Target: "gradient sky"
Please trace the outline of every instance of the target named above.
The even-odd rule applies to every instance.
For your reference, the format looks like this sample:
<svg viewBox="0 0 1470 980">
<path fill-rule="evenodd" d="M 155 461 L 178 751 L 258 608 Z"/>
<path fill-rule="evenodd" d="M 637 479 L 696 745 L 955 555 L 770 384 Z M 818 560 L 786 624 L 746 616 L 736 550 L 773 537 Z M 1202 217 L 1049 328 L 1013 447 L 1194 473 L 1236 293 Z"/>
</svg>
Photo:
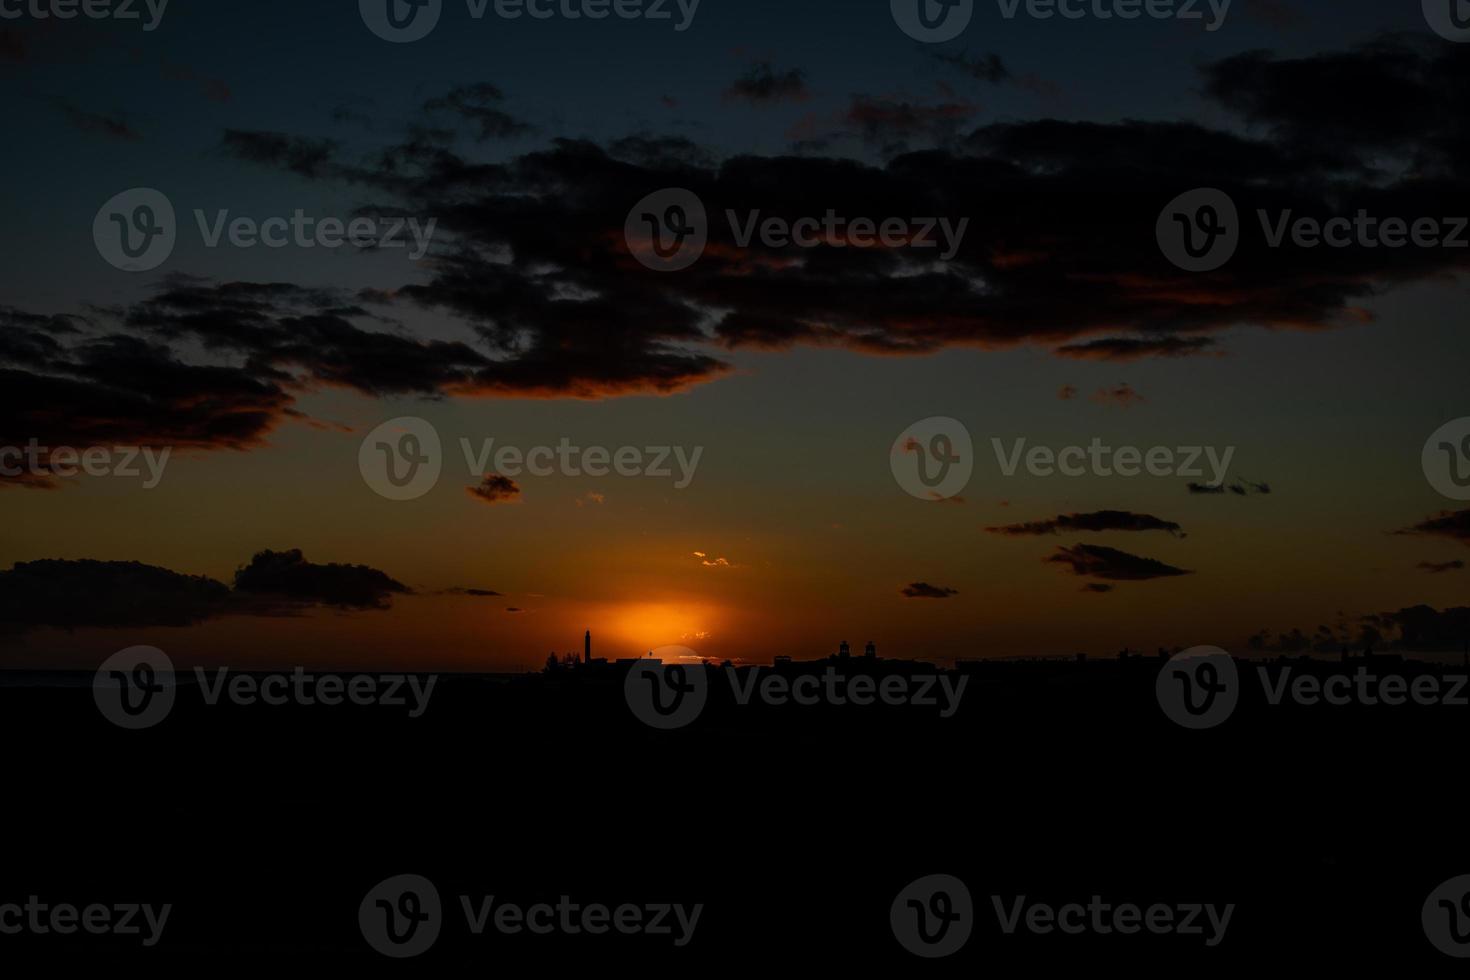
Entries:
<svg viewBox="0 0 1470 980">
<path fill-rule="evenodd" d="M 631 390 L 603 399 L 379 392 L 311 382 L 293 391 L 296 410 L 250 447 L 177 450 L 158 489 L 119 479 L 66 480 L 59 489 L 0 488 L 0 569 L 45 558 L 133 561 L 225 582 L 259 550 L 301 549 L 308 561 L 369 565 L 414 590 L 370 611 L 309 603 L 287 615 L 225 614 L 185 628 L 153 625 L 0 631 L 0 663 L 88 666 L 127 644 L 159 645 L 179 662 L 506 669 L 537 666 L 549 651 L 577 650 L 586 627 L 608 657 L 681 643 L 709 656 L 759 660 L 830 653 L 839 640 L 876 641 L 884 654 L 940 659 L 1216 644 L 1241 652 L 1256 631 L 1313 630 L 1412 605 L 1463 606 L 1467 571 L 1426 574 L 1417 564 L 1464 559 L 1463 539 L 1391 534 L 1454 506 L 1426 482 L 1419 455 L 1427 435 L 1467 409 L 1463 279 L 1430 268 L 1398 276 L 1355 304 L 1371 315 L 1298 329 L 1244 322 L 1209 328 L 1219 356 L 1114 360 L 1056 356 L 1057 345 L 1099 333 L 946 342 L 915 356 L 881 356 L 854 344 L 694 345 L 731 366 L 671 393 Z M 141 185 L 166 192 L 185 222 L 194 207 L 243 215 L 345 215 L 387 196 L 361 183 L 309 177 L 232 150 L 226 131 L 332 141 L 341 159 L 362 159 L 430 119 L 422 105 L 462 85 L 492 83 L 526 132 L 480 142 L 460 131 L 454 151 L 466 160 L 505 164 L 568 137 L 604 146 L 629 135 L 684 138 L 717 160 L 783 157 L 798 137 L 829 131 L 862 98 L 890 106 L 965 105 L 958 134 L 904 133 L 911 153 L 995 123 L 1187 123 L 1248 139 L 1272 139 L 1271 125 L 1240 118 L 1203 91 L 1201 67 L 1262 48 L 1281 61 L 1347 51 L 1399 31 L 1436 46 L 1416 3 L 1237 0 L 1219 32 L 1179 23 L 1005 20 L 983 2 L 967 35 L 936 50 L 903 36 L 884 2 L 704 0 L 690 31 L 644 22 L 471 22 L 454 2 L 430 39 L 399 47 L 365 30 L 353 5 L 173 1 L 157 32 L 113 24 L 0 22 L 0 106 L 25 140 L 5 163 L 2 307 L 39 314 L 82 314 L 100 324 L 192 277 L 209 283 L 285 282 L 352 295 L 430 281 L 435 266 L 394 254 L 201 247 L 191 228 L 163 268 L 136 276 L 105 265 L 91 242 L 93 215 L 112 194 Z M 1004 478 L 988 452 L 991 437 L 1040 443 L 1236 447 L 1230 478 L 1269 482 L 1270 495 L 1190 495 L 1182 478 Z M 460 437 L 500 444 L 704 447 L 692 486 L 636 478 L 521 477 L 519 500 L 491 505 L 467 495 Z M 966 424 L 981 454 L 962 504 L 928 504 L 904 494 L 889 470 L 889 446 L 913 421 L 948 415 Z M 445 476 L 427 497 L 395 504 L 373 493 L 357 470 L 362 436 L 396 415 L 428 419 L 446 442 Z M 1105 595 L 1047 556 L 1080 543 L 1106 545 L 1192 571 L 1191 575 L 1115 583 Z M 1187 531 L 1003 537 L 984 528 L 1109 509 L 1156 516 Z M 391 323 L 360 325 L 421 340 L 473 341 L 472 323 L 450 310 L 398 303 Z M 802 96 L 758 104 L 728 91 L 759 62 L 803 74 Z M 901 154 L 877 141 L 834 139 L 815 153 L 881 168 Z M 935 57 L 936 52 L 1003 59 L 1010 80 L 986 83 Z M 1149 251 L 1156 208 L 1117 230 L 1120 249 Z M 185 338 L 173 349 L 198 363 L 239 363 Z M 948 599 L 906 598 L 900 590 L 918 581 L 957 591 Z M 1131 406 L 1091 396 L 1125 383 L 1144 398 Z M 1198 185 L 1186 168 L 1158 203 Z M 816 184 L 800 188 L 814 215 L 827 208 Z"/>
</svg>

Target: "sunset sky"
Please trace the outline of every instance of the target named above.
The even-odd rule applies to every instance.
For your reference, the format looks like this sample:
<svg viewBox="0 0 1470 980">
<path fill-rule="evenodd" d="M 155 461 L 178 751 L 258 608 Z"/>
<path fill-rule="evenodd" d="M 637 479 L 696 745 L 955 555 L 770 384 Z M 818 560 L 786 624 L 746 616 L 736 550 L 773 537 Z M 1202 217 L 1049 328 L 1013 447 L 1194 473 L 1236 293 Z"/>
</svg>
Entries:
<svg viewBox="0 0 1470 980">
<path fill-rule="evenodd" d="M 1443 218 L 1468 212 L 1470 49 L 1431 33 L 1418 3 L 1237 0 L 1224 24 L 1006 19 L 988 2 L 956 41 L 921 45 L 897 29 L 887 2 L 704 0 L 687 31 L 654 21 L 472 21 L 458 2 L 426 40 L 390 45 L 366 30 L 354 5 L 173 1 L 157 31 L 120 23 L 0 21 L 0 103 L 19 140 L 0 188 L 0 445 L 171 447 L 158 487 L 120 476 L 0 480 L 0 665 L 87 667 L 133 643 L 161 647 L 179 663 L 514 670 L 580 647 L 584 628 L 609 658 L 679 643 L 711 657 L 761 662 L 876 641 L 880 654 L 931 659 L 1216 645 L 1244 654 L 1259 631 L 1351 637 L 1394 610 L 1466 606 L 1467 506 L 1437 493 L 1420 462 L 1429 434 L 1469 412 L 1465 249 L 1267 249 L 1254 210 Z M 192 212 L 337 218 L 383 208 L 438 221 L 431 252 L 204 247 Z M 726 208 L 772 215 L 970 219 L 953 261 L 909 250 L 739 248 L 723 219 Z M 1235 447 L 1224 494 L 1191 492 L 1188 477 L 1004 476 L 990 440 L 1059 447 L 1100 440 L 1112 446 Z M 458 441 L 502 445 L 703 448 L 693 479 L 522 474 L 498 500 L 477 496 Z M 1222 187 L 1240 204 L 1245 243 L 1218 273 L 1185 273 L 1162 255 L 1153 228 L 1168 201 L 1196 187 Z M 692 269 L 661 274 L 632 260 L 622 227 L 636 201 L 670 186 L 692 189 L 709 208 L 711 247 Z M 158 269 L 129 274 L 99 256 L 92 223 L 104 201 L 137 186 L 161 190 L 178 213 L 178 246 Z M 956 499 L 923 502 L 894 479 L 889 448 L 913 423 L 939 415 L 961 421 L 975 442 L 974 475 Z M 358 451 L 369 431 L 399 416 L 425 419 L 443 439 L 443 475 L 426 496 L 391 502 L 364 481 Z M 46 560 L 138 563 L 231 586 L 257 553 L 301 551 L 295 574 L 227 594 L 165 575 L 146 588 L 116 566 L 11 567 Z M 1156 518 L 1155 529 L 1067 527 L 1007 535 L 990 529 L 1102 511 Z M 1083 572 L 1081 545 L 1126 553 Z"/>
</svg>

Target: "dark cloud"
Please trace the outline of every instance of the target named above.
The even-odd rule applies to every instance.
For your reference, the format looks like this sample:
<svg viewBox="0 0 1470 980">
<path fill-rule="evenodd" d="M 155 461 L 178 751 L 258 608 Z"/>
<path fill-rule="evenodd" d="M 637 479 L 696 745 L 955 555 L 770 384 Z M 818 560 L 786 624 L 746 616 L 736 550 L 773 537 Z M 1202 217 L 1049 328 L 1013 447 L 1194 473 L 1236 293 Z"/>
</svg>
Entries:
<svg viewBox="0 0 1470 980">
<path fill-rule="evenodd" d="M 1439 562 L 1421 561 L 1416 567 L 1421 570 L 1434 574 L 1440 574 L 1451 571 L 1462 570 L 1466 567 L 1466 562 L 1462 560 L 1450 560 L 1452 561 Z"/>
<path fill-rule="evenodd" d="M 724 94 L 727 100 L 745 101 L 755 105 L 769 105 L 787 102 L 802 102 L 808 100 L 811 95 L 806 82 L 805 73 L 798 69 L 777 72 L 768 61 L 762 61 L 753 65 L 728 88 Z"/>
<path fill-rule="evenodd" d="M 1228 493 L 1237 496 L 1269 495 L 1273 492 L 1269 483 L 1242 480 L 1227 484 L 1205 484 L 1191 481 L 1187 486 L 1188 492 L 1192 495 L 1224 495 Z"/>
<path fill-rule="evenodd" d="M 426 113 L 445 112 L 454 114 L 472 125 L 479 140 L 508 139 L 533 132 L 533 126 L 515 118 L 503 110 L 504 94 L 496 86 L 484 83 L 456 87 L 444 96 L 428 100 L 423 106 Z"/>
<path fill-rule="evenodd" d="M 1396 161 L 1409 164 L 1417 175 L 1449 175 L 1461 170 L 1470 128 L 1460 108 L 1460 97 L 1470 79 L 1470 57 L 1427 35 L 1388 37 L 1345 51 L 1319 53 L 1299 58 L 1278 58 L 1266 51 L 1250 51 L 1212 64 L 1203 69 L 1206 95 L 1251 122 L 1269 129 L 1275 142 L 1297 156 L 1322 160 L 1343 172 L 1375 173 Z"/>
<path fill-rule="evenodd" d="M 1075 575 L 1120 581 L 1137 581 L 1192 574 L 1191 571 L 1174 567 L 1154 559 L 1137 556 L 1104 546 L 1081 544 L 1073 547 L 1061 547 L 1044 561 L 1069 566 Z"/>
<path fill-rule="evenodd" d="M 364 565 L 329 564 L 321 565 L 306 561 L 301 551 L 294 549 L 286 552 L 262 551 L 235 572 L 234 587 L 237 593 L 306 605 L 322 605 L 354 609 L 386 609 L 394 594 L 410 594 L 412 590 L 381 571 Z"/>
<path fill-rule="evenodd" d="M 1452 512 L 1444 511 L 1415 525 L 1392 532 L 1399 535 L 1442 537 L 1465 544 L 1470 544 L 1470 509 Z"/>
<path fill-rule="evenodd" d="M 1066 345 L 1056 348 L 1055 353 L 1060 356 L 1078 359 L 1125 362 L 1154 357 L 1183 357 L 1219 354 L 1215 349 L 1217 343 L 1213 338 L 1168 336 L 1156 338 L 1107 338 Z"/>
<path fill-rule="evenodd" d="M 1176 537 L 1185 537 L 1179 524 L 1148 515 L 1124 511 L 1105 510 L 1091 513 L 1073 513 L 1046 520 L 999 526 L 987 527 L 986 532 L 1007 536 L 1030 536 L 1053 535 L 1060 533 L 1115 531 L 1141 532 L 1146 531 L 1163 531 Z"/>
<path fill-rule="evenodd" d="M 1101 583 L 1088 583 L 1083 585 L 1081 591 L 1085 593 L 1100 594 L 1106 594 L 1115 590 L 1115 586 Z"/>
<path fill-rule="evenodd" d="M 975 80 L 995 84 L 1011 79 L 1011 73 L 999 55 L 992 53 L 976 56 L 964 51 L 946 51 L 941 49 L 934 52 L 933 56 L 938 60 L 958 69 Z"/>
<path fill-rule="evenodd" d="M 163 568 L 135 562 L 80 560 L 43 560 L 15 564 L 10 570 L 0 572 L 0 632 L 46 627 L 65 629 L 94 628 L 175 627 L 189 626 L 228 611 L 231 591 L 222 583 L 205 577 L 184 575 Z"/>
<path fill-rule="evenodd" d="M 305 177 L 312 178 L 325 175 L 329 163 L 333 160 L 338 143 L 328 139 L 294 137 L 276 132 L 225 130 L 220 148 L 228 154 L 252 163 L 281 168 Z"/>
<path fill-rule="evenodd" d="M 446 595 L 453 595 L 473 597 L 501 597 L 502 593 L 490 590 L 474 588 L 457 587 L 444 590 L 435 594 Z"/>
<path fill-rule="evenodd" d="M 514 502 L 520 500 L 521 489 L 515 481 L 507 477 L 494 474 L 485 475 L 480 484 L 465 488 L 471 496 L 490 504 Z"/>
<path fill-rule="evenodd" d="M 246 449 L 260 445 L 271 430 L 294 413 L 293 400 L 278 377 L 252 368 L 190 363 L 181 360 L 166 343 L 119 333 L 103 333 L 73 318 L 39 316 L 0 311 L 5 332 L 0 340 L 0 445 L 25 446 L 33 439 L 42 447 L 117 445 L 183 450 Z"/>
<path fill-rule="evenodd" d="M 910 598 L 946 599 L 959 594 L 958 590 L 950 588 L 935 586 L 925 582 L 915 582 L 904 587 L 901 591 L 901 595 Z"/>
<path fill-rule="evenodd" d="M 882 164 L 825 156 L 721 157 L 682 138 L 640 135 L 602 145 L 571 139 L 489 161 L 456 150 L 458 128 L 475 138 L 522 132 L 493 85 L 465 86 L 425 102 L 439 122 L 401 125 L 402 139 L 350 160 L 333 140 L 271 132 L 225 131 L 222 148 L 241 159 L 358 190 L 374 212 L 437 217 L 436 250 L 400 282 L 383 282 L 358 303 L 293 284 L 205 284 L 174 280 L 159 294 L 122 312 L 122 329 L 62 337 L 53 326 L 30 324 L 0 341 L 0 415 L 23 441 L 38 428 L 62 432 L 65 443 L 113 432 L 184 446 L 249 448 L 292 414 L 297 393 L 328 384 L 375 395 L 595 398 L 680 392 L 728 374 L 727 349 L 785 350 L 802 344 L 890 356 L 1035 345 L 1067 357 L 1124 359 L 1212 352 L 1219 334 L 1239 326 L 1322 328 L 1364 319 L 1363 303 L 1400 283 L 1432 279 L 1464 268 L 1467 258 L 1451 249 L 1271 249 L 1249 235 L 1229 265 L 1213 274 L 1184 274 L 1160 255 L 1152 228 L 1161 207 L 1182 190 L 1209 184 L 1233 194 L 1245 216 L 1258 207 L 1321 216 L 1359 208 L 1381 215 L 1448 215 L 1470 192 L 1453 165 L 1470 145 L 1454 93 L 1470 85 L 1470 47 L 1386 40 L 1337 55 L 1284 60 L 1256 52 L 1204 67 L 1209 96 L 1258 127 L 1136 121 L 1085 123 L 1054 119 L 974 125 L 978 107 L 962 101 L 931 104 L 900 96 L 855 96 L 830 127 L 813 126 L 811 146 L 851 138 L 887 154 Z M 919 248 L 739 246 L 723 217 L 726 210 L 770 216 L 975 217 L 949 262 Z M 668 186 L 698 193 L 711 216 L 709 246 L 698 264 L 673 276 L 642 269 L 622 238 L 631 204 Z M 448 314 L 466 338 L 433 341 L 407 336 L 388 319 L 413 308 Z M 1264 493 L 1242 482 L 1224 492 Z"/>
<path fill-rule="evenodd" d="M 116 113 L 100 113 L 84 109 L 66 100 L 56 100 L 55 105 L 75 128 L 81 131 L 124 142 L 141 142 L 142 136 L 126 119 L 123 115 Z"/>
<path fill-rule="evenodd" d="M 276 616 L 294 613 L 316 605 L 358 610 L 387 608 L 393 594 L 410 594 L 411 590 L 376 569 L 359 565 L 315 565 L 304 560 L 300 551 L 278 552 L 262 551 L 236 572 L 234 589 L 209 577 L 185 574 L 135 561 L 47 560 L 17 563 L 9 571 L 0 571 L 0 632 L 22 632 L 43 626 L 62 629 L 103 628 L 183 627 L 226 615 Z"/>
<path fill-rule="evenodd" d="M 717 157 L 683 138 L 640 135 L 603 145 L 557 139 L 544 149 L 485 163 L 421 133 L 355 162 L 340 159 L 331 143 L 265 134 L 227 136 L 244 155 L 289 170 L 362 186 L 404 213 L 437 216 L 448 246 L 426 263 L 427 280 L 382 289 L 391 301 L 449 313 L 475 329 L 488 362 L 451 366 L 471 377 L 443 388 L 448 393 L 591 398 L 680 391 L 728 372 L 718 348 L 840 347 L 872 354 L 925 354 L 956 346 L 992 349 L 1032 343 L 1071 358 L 1122 360 L 1217 353 L 1218 334 L 1240 326 L 1321 328 L 1364 319 L 1364 302 L 1398 283 L 1435 278 L 1466 264 L 1452 249 L 1268 249 L 1258 235 L 1247 236 L 1230 265 L 1210 275 L 1184 274 L 1160 255 L 1152 227 L 1161 207 L 1184 189 L 1211 184 L 1233 194 L 1245 216 L 1257 208 L 1323 216 L 1358 206 L 1379 214 L 1438 214 L 1468 191 L 1446 167 L 1382 169 L 1383 141 L 1349 127 L 1334 145 L 1361 151 L 1350 157 L 1298 135 L 1313 122 L 1293 115 L 1279 82 L 1305 75 L 1330 90 L 1342 67 L 1329 59 L 1292 62 L 1255 54 L 1252 60 L 1206 66 L 1205 76 L 1215 100 L 1267 125 L 1265 135 L 1172 122 L 1079 123 L 1053 119 L 972 126 L 979 107 L 962 101 L 932 104 L 905 97 L 859 95 L 830 123 L 811 118 L 798 129 L 809 155 Z M 971 224 L 950 262 L 918 249 L 739 247 L 722 217 L 727 209 L 793 219 L 830 210 L 840 215 L 986 216 Z M 621 238 L 630 204 L 667 186 L 696 192 L 710 213 L 710 245 L 697 265 L 671 277 L 640 268 Z M 1399 73 L 1422 82 L 1426 99 L 1443 106 L 1436 79 L 1459 79 L 1470 56 L 1453 45 L 1358 49 L 1349 59 L 1410 64 Z M 1445 159 L 1454 134 L 1437 123 L 1396 138 L 1404 153 L 1431 163 Z M 849 138 L 891 155 L 883 165 L 809 154 Z M 499 90 L 485 89 L 472 101 L 452 93 L 435 104 L 495 108 Z"/>
</svg>

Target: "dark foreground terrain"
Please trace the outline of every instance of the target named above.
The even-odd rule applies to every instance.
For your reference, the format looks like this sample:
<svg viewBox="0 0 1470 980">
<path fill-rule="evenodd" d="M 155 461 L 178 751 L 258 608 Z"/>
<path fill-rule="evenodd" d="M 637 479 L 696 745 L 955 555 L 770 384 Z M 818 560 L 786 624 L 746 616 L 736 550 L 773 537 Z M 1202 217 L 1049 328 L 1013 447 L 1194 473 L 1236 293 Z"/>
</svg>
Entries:
<svg viewBox="0 0 1470 980">
<path fill-rule="evenodd" d="M 1348 967 L 1427 977 L 1464 969 L 1430 943 L 1420 913 L 1434 888 L 1470 869 L 1463 815 L 1467 706 L 1267 704 L 1254 669 L 1242 663 L 1240 707 L 1218 727 L 1188 731 L 1164 715 L 1154 688 L 1161 660 L 970 667 L 962 705 L 947 719 L 928 706 L 737 706 L 717 674 L 702 714 L 683 729 L 656 731 L 633 716 L 616 671 L 529 678 L 442 676 L 422 716 L 388 706 L 208 704 L 184 674 L 168 717 L 146 730 L 124 731 L 101 716 L 87 675 L 8 674 L 0 687 L 0 728 L 6 749 L 6 841 L 0 903 L 172 907 L 155 944 L 138 935 L 0 934 L 0 952 L 10 962 L 100 957 L 144 966 L 229 950 L 238 962 L 353 962 L 370 969 L 524 971 L 582 966 L 662 975 L 790 970 L 1018 975 L 1021 970 L 1116 966 L 1147 975 L 1227 974 L 1267 964 L 1299 971 Z M 441 899 L 437 936 L 421 955 L 396 962 L 371 947 L 358 912 L 379 883 L 403 874 L 427 878 Z M 954 876 L 970 896 L 950 894 L 926 911 L 968 917 L 969 939 L 946 958 L 919 958 L 897 936 L 889 911 L 909 883 L 933 875 Z M 492 906 L 631 906 L 624 919 L 670 930 L 589 933 L 575 910 L 545 934 L 470 926 L 491 895 Z M 1086 907 L 1083 932 L 1003 927 L 1015 909 Z M 1169 906 L 1173 931 L 1119 930 L 1112 909 Z M 1210 926 L 1204 907 L 1233 908 L 1223 932 Z M 699 914 L 682 938 L 673 905 Z M 1324 675 L 1348 667 L 1332 663 L 1296 668 Z"/>
</svg>

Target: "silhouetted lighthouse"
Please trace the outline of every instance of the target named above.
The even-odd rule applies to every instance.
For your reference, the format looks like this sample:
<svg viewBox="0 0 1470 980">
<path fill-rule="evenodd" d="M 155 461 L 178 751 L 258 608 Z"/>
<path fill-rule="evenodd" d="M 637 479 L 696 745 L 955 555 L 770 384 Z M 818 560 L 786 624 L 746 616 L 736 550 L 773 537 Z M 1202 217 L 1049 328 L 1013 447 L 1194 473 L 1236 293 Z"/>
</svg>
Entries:
<svg viewBox="0 0 1470 980">
<path fill-rule="evenodd" d="M 589 628 L 584 635 L 584 656 L 583 661 L 584 665 L 590 665 L 591 659 L 591 636 Z"/>
</svg>

